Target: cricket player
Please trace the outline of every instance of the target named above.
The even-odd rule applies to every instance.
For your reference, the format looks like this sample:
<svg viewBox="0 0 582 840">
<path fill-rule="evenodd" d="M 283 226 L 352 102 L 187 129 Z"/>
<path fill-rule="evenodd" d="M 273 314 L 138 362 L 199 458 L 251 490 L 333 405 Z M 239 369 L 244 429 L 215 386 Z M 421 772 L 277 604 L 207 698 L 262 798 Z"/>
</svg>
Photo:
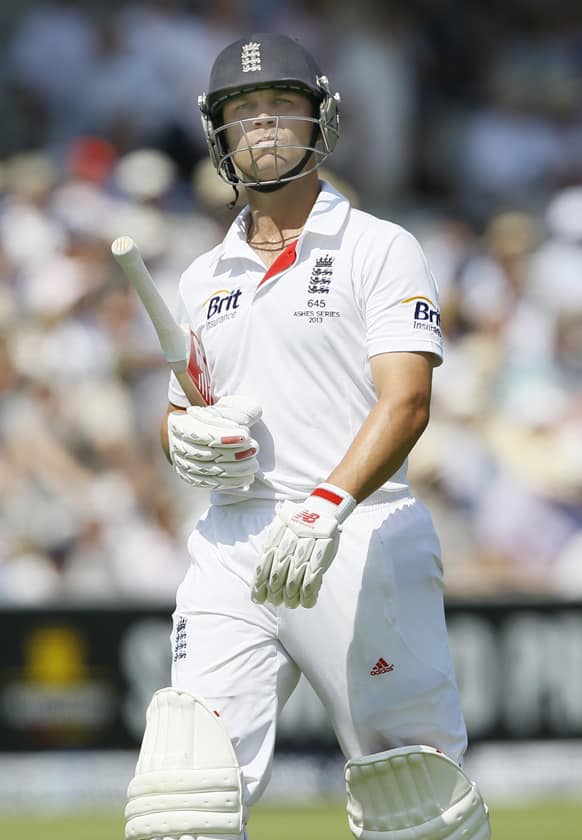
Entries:
<svg viewBox="0 0 582 840">
<path fill-rule="evenodd" d="M 157 692 L 151 702 L 135 777 L 129 785 L 126 837 L 132 840 L 247 838 L 249 809 L 266 788 L 272 762 L 277 716 L 303 673 L 325 705 L 346 760 L 345 775 L 349 826 L 355 837 L 371 840 L 485 840 L 490 837 L 487 810 L 477 787 L 461 770 L 466 734 L 448 645 L 443 608 L 443 580 L 439 545 L 428 510 L 408 490 L 406 458 L 428 423 L 432 370 L 442 359 L 437 288 L 417 240 L 401 227 L 352 208 L 346 198 L 318 178 L 318 166 L 332 153 L 339 136 L 339 98 L 311 55 L 289 36 L 256 33 L 227 47 L 213 63 L 208 90 L 199 101 L 211 158 L 219 174 L 237 190 L 244 187 L 248 202 L 217 247 L 196 259 L 180 278 L 179 317 L 202 336 L 216 399 L 209 407 L 191 407 L 173 374 L 161 439 L 174 469 L 190 486 L 211 489 L 211 504 L 189 538 L 190 567 L 178 591 L 174 618 L 172 686 Z"/>
</svg>

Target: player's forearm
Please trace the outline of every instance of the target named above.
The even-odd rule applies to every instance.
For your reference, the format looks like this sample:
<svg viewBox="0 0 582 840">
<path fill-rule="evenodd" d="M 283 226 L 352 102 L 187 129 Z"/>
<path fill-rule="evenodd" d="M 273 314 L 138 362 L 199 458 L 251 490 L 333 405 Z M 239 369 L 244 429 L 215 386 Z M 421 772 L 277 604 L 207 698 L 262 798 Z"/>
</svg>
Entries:
<svg viewBox="0 0 582 840">
<path fill-rule="evenodd" d="M 160 443 L 165 456 L 169 463 L 171 463 L 169 451 L 168 415 L 173 412 L 183 412 L 186 410 L 177 406 L 169 405 L 161 423 L 160 430 Z"/>
<path fill-rule="evenodd" d="M 169 438 L 168 431 L 167 414 L 166 414 L 161 424 L 160 429 L 160 441 L 164 455 L 170 464 L 171 460 L 169 452 Z"/>
<path fill-rule="evenodd" d="M 424 395 L 412 395 L 400 402 L 395 402 L 387 398 L 379 400 L 368 416 L 343 459 L 326 480 L 346 490 L 360 502 L 369 496 L 383 484 L 398 470 L 425 429 L 429 418 L 429 404 Z"/>
</svg>

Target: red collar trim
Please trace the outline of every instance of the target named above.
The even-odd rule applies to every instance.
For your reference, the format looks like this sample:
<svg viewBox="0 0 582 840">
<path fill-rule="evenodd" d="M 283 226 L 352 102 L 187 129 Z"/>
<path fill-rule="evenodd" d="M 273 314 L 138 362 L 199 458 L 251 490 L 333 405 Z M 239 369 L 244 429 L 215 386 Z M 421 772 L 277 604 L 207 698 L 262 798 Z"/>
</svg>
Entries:
<svg viewBox="0 0 582 840">
<path fill-rule="evenodd" d="M 266 272 L 257 287 L 258 289 L 268 280 L 277 274 L 287 269 L 295 263 L 296 259 L 296 250 L 298 239 L 296 239 L 288 245 Z"/>
</svg>

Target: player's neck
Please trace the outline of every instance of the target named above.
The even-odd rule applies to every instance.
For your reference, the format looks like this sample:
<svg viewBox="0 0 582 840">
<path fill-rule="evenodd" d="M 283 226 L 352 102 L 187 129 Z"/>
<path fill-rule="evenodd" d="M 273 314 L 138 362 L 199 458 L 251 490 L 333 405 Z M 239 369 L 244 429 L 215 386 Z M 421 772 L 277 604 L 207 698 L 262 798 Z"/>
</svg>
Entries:
<svg viewBox="0 0 582 840">
<path fill-rule="evenodd" d="M 280 252 L 295 238 L 299 236 L 319 193 L 320 189 L 317 173 L 313 172 L 303 178 L 292 181 L 284 187 L 271 193 L 263 193 L 247 189 L 247 197 L 250 209 L 250 215 L 248 231 L 248 243 L 257 251 L 266 250 Z"/>
</svg>

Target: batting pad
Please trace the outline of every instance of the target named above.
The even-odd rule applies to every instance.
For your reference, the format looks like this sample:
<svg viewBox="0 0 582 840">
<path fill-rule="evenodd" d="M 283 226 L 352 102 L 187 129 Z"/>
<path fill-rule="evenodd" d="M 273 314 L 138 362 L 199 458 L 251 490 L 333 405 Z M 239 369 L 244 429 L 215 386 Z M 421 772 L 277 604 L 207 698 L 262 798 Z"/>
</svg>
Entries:
<svg viewBox="0 0 582 840">
<path fill-rule="evenodd" d="M 126 840 L 152 840 L 159 838 L 194 840 L 199 837 L 226 838 L 240 837 L 243 828 L 242 775 L 234 749 L 221 722 L 201 698 L 187 691 L 165 688 L 154 694 L 147 711 L 145 731 L 134 778 L 129 784 L 125 834 Z"/>
<path fill-rule="evenodd" d="M 419 745 L 396 749 L 348 761 L 344 767 L 348 800 L 348 818 L 351 831 L 359 840 L 488 840 L 491 836 L 487 809 L 478 789 L 453 760 L 433 748 Z"/>
</svg>

